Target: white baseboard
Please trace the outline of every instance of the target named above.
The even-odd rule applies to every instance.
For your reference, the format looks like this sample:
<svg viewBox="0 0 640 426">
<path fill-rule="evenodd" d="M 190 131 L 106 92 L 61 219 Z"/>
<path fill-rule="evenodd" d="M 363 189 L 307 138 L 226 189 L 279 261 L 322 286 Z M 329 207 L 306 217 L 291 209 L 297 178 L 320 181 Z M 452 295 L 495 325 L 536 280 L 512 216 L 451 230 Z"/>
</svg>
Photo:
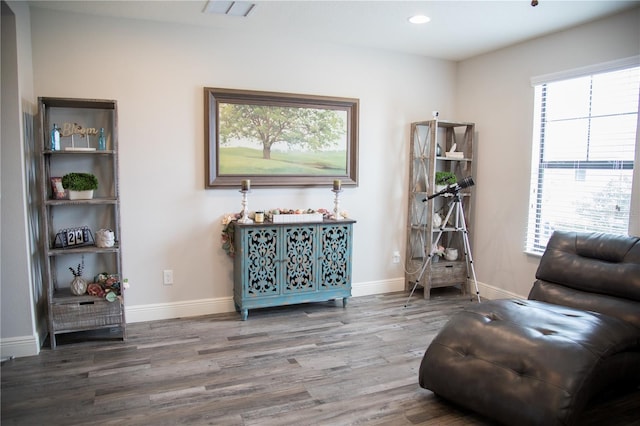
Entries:
<svg viewBox="0 0 640 426">
<path fill-rule="evenodd" d="M 404 291 L 405 281 L 403 277 L 398 278 L 387 280 L 376 281 L 357 283 L 353 283 L 352 288 L 352 296 L 356 297 L 379 294 L 402 291 Z"/>
<path fill-rule="evenodd" d="M 478 288 L 481 298 L 491 300 L 498 299 L 526 299 L 526 297 L 489 285 L 484 283 L 478 282 Z M 471 291 L 474 291 L 473 287 L 473 281 L 470 281 L 470 287 Z"/>
<path fill-rule="evenodd" d="M 221 298 L 202 299 L 176 302 L 153 304 L 125 306 L 125 310 L 127 323 L 131 323 L 189 317 L 222 313 L 234 312 L 235 308 L 232 296 Z M 404 278 L 398 278 L 396 279 L 359 283 L 354 283 L 352 287 L 352 296 L 355 297 L 399 291 L 404 291 Z"/>
<path fill-rule="evenodd" d="M 125 311 L 127 323 L 131 323 L 149 321 L 189 317 L 231 312 L 235 311 L 235 309 L 232 297 L 216 298 L 165 303 L 141 305 L 125 306 Z"/>
<path fill-rule="evenodd" d="M 131 323 L 189 317 L 222 313 L 234 312 L 235 308 L 232 297 L 203 299 L 165 303 L 127 306 L 125 307 L 127 323 Z M 405 282 L 404 277 L 394 279 L 356 283 L 352 284 L 352 296 L 357 297 L 394 292 L 405 291 Z M 521 296 L 478 282 L 480 297 L 487 299 L 510 298 L 523 298 Z"/>
<path fill-rule="evenodd" d="M 21 357 L 38 355 L 40 351 L 39 342 L 37 336 L 18 336 L 20 337 L 2 338 L 0 341 L 1 358 L 3 359 L 14 357 Z"/>
</svg>

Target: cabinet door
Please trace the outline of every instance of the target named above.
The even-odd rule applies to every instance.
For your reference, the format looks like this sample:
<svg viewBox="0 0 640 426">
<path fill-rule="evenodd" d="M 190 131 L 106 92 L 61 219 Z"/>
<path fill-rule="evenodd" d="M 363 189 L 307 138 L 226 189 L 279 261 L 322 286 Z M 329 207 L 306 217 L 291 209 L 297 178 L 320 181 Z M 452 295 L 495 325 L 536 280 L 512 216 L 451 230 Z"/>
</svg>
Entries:
<svg viewBox="0 0 640 426">
<path fill-rule="evenodd" d="M 283 243 L 284 251 L 283 255 L 284 265 L 283 294 L 310 292 L 317 290 L 317 265 L 316 261 L 317 253 L 317 235 L 316 231 L 317 227 L 313 225 L 306 226 L 288 226 L 283 228 Z"/>
<path fill-rule="evenodd" d="M 279 280 L 281 264 L 279 260 L 279 245 L 277 228 L 261 227 L 254 228 L 245 228 L 242 233 L 244 250 L 246 254 L 243 264 L 245 269 L 243 280 L 243 297 L 254 297 L 275 296 L 281 294 L 279 284 Z"/>
<path fill-rule="evenodd" d="M 351 280 L 351 225 L 322 225 L 320 228 L 320 251 L 321 255 L 319 260 L 320 266 L 320 289 L 325 290 L 349 288 Z"/>
</svg>

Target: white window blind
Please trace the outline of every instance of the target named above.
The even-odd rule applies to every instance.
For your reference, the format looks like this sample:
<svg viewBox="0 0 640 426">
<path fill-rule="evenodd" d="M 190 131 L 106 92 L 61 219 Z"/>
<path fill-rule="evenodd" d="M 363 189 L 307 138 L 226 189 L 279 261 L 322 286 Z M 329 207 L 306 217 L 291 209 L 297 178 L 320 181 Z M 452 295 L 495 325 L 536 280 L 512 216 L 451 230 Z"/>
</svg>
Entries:
<svg viewBox="0 0 640 426">
<path fill-rule="evenodd" d="M 542 253 L 553 230 L 567 230 L 611 233 L 624 235 L 628 232 L 638 113 L 640 77 L 640 67 L 634 66 L 609 72 L 603 72 L 557 81 L 535 83 L 534 126 L 530 207 L 525 251 L 532 253 Z"/>
</svg>

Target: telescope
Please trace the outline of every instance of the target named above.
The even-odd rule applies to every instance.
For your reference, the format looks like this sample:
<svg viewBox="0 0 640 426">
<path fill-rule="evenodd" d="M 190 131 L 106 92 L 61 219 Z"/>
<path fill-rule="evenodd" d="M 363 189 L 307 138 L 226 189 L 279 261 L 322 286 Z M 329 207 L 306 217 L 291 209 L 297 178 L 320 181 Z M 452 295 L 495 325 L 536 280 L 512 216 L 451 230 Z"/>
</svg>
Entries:
<svg viewBox="0 0 640 426">
<path fill-rule="evenodd" d="M 427 201 L 441 195 L 448 194 L 456 194 L 462 189 L 476 185 L 475 184 L 471 176 L 463 178 L 460 182 L 452 185 L 449 185 L 444 189 L 434 194 L 427 196 L 427 198 L 423 199 L 423 202 Z"/>
<path fill-rule="evenodd" d="M 462 198 L 459 193 L 460 190 L 476 185 L 471 177 L 465 177 L 458 183 L 449 185 L 444 189 L 432 195 L 427 196 L 423 201 L 424 202 L 444 194 L 454 194 L 449 204 L 449 209 L 440 227 L 436 238 L 432 245 L 431 251 L 424 261 L 414 285 L 405 304 L 406 308 L 417 286 L 418 286 L 434 257 L 436 248 L 444 232 L 449 232 L 453 231 L 460 232 L 464 248 L 465 260 L 467 268 L 467 279 L 472 276 L 475 284 L 476 294 L 479 303 L 481 301 L 473 261 L 466 223 L 464 210 L 462 204 Z M 453 214 L 454 223 L 445 228 L 444 224 L 448 223 Z M 425 223 L 425 232 L 429 229 Z M 451 242 L 448 236 L 446 241 Z"/>
</svg>

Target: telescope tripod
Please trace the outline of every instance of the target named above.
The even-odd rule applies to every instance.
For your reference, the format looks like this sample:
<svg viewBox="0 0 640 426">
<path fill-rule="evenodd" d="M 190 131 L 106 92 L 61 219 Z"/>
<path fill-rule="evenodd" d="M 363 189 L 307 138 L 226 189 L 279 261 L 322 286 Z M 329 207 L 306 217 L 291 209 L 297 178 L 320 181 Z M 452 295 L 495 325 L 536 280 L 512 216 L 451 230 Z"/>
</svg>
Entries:
<svg viewBox="0 0 640 426">
<path fill-rule="evenodd" d="M 447 223 L 455 210 L 455 223 L 454 230 L 461 233 L 463 242 L 464 253 L 467 270 L 467 280 L 464 285 L 467 285 L 469 277 L 469 271 L 471 271 L 475 286 L 476 294 L 479 303 L 481 302 L 479 292 L 473 261 L 466 223 L 464 215 L 460 192 L 456 192 L 454 195 L 445 218 L 439 228 L 439 232 L 436 239 L 432 244 L 430 253 L 421 268 L 418 276 L 408 298 L 405 304 L 405 309 L 417 287 L 420 283 L 434 255 Z M 434 197 L 429 197 L 425 201 Z"/>
</svg>

